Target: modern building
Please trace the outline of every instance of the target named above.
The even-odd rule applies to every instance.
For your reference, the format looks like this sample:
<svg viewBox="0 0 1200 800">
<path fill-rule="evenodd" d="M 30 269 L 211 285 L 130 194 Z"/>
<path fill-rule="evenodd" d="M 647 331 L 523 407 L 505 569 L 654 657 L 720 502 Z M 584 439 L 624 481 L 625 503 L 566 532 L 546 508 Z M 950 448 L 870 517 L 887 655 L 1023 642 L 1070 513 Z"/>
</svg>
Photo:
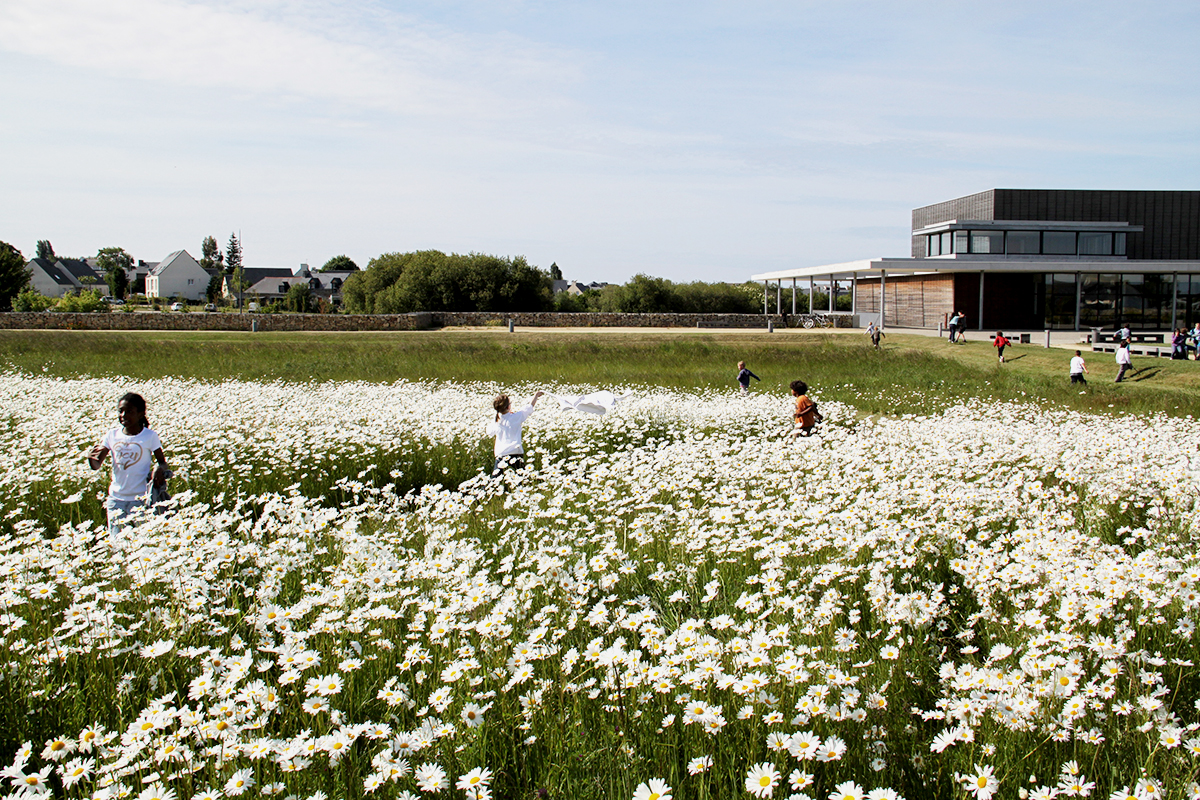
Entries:
<svg viewBox="0 0 1200 800">
<path fill-rule="evenodd" d="M 1200 191 L 1132 191 L 995 189 L 915 209 L 912 213 L 912 250 L 909 258 L 881 258 L 752 275 L 765 284 L 764 311 L 770 311 L 771 282 L 775 284 L 776 311 L 780 313 L 783 281 L 808 280 L 810 292 L 816 282 L 834 287 L 850 285 L 855 313 L 900 327 L 938 327 L 955 309 L 966 314 L 969 327 L 980 329 L 1061 329 L 1114 328 L 1122 322 L 1137 330 L 1167 330 L 1200 322 Z"/>
</svg>

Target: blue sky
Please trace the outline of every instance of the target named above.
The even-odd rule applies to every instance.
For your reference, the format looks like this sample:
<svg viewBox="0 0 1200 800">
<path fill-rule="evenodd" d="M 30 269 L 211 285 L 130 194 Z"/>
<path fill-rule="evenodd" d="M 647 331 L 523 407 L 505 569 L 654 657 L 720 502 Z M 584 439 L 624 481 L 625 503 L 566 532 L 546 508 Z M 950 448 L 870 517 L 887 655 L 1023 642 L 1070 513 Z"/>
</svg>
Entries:
<svg viewBox="0 0 1200 800">
<path fill-rule="evenodd" d="M 146 261 L 241 230 L 248 265 L 316 265 L 342 252 L 364 265 L 378 253 L 430 248 L 524 256 L 544 268 L 556 261 L 570 279 L 622 281 L 639 271 L 679 280 L 742 280 L 755 272 L 907 253 L 911 208 L 990 188 L 1200 189 L 1200 3 L 1012 2 L 999 3 L 791 2 L 352 2 L 340 0 L 3 0 L 0 15 L 0 237 L 30 255 L 44 237 L 63 255 L 93 255 L 100 247 L 121 246 Z"/>
</svg>

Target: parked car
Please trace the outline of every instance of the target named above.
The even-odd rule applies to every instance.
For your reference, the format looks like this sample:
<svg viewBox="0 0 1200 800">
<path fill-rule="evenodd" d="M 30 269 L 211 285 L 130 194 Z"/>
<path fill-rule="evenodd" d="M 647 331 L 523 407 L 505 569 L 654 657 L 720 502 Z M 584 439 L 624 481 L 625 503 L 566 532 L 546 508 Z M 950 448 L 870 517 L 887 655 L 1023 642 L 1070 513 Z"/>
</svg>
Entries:
<svg viewBox="0 0 1200 800">
<path fill-rule="evenodd" d="M 247 306 L 248 312 L 259 312 L 259 304 L 256 302 L 249 302 Z"/>
<path fill-rule="evenodd" d="M 217 312 L 217 305 L 209 303 L 204 306 L 204 312 Z"/>
<path fill-rule="evenodd" d="M 106 296 L 101 299 L 107 304 L 117 306 L 125 304 L 125 300 L 111 296 Z"/>
<path fill-rule="evenodd" d="M 176 312 L 185 310 L 185 306 L 182 302 L 178 302 L 171 304 L 170 311 L 176 311 Z"/>
</svg>

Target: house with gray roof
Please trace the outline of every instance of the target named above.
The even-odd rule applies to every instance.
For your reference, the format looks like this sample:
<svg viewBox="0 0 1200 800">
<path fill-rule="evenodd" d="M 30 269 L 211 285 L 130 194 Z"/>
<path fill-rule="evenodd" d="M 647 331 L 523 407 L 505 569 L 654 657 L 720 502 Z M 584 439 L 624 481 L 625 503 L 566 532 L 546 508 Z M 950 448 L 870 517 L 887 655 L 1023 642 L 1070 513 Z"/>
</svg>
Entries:
<svg viewBox="0 0 1200 800">
<path fill-rule="evenodd" d="M 145 278 L 145 292 L 147 297 L 173 298 L 177 297 L 192 301 L 204 300 L 211 277 L 210 273 L 202 267 L 184 249 L 170 254 L 152 268 Z"/>
<path fill-rule="evenodd" d="M 102 276 L 98 275 L 85 261 L 76 259 L 60 259 L 53 263 L 43 258 L 35 258 L 26 263 L 31 275 L 30 285 L 33 289 L 44 296 L 57 298 L 80 290 L 97 288 L 107 292 Z"/>
</svg>

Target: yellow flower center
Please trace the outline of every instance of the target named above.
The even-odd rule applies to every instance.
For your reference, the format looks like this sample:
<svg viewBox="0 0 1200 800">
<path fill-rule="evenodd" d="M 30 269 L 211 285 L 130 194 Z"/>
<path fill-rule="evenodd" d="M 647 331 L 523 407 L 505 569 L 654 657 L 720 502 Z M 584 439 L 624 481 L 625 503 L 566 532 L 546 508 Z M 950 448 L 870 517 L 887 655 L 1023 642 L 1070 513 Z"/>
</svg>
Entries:
<svg viewBox="0 0 1200 800">
<path fill-rule="evenodd" d="M 769 775 L 763 775 L 759 780 L 759 786 L 765 788 L 771 785 L 771 779 Z"/>
<path fill-rule="evenodd" d="M 988 784 L 988 779 L 986 775 L 981 775 L 977 777 L 977 787 L 981 789 L 986 788 Z"/>
</svg>

